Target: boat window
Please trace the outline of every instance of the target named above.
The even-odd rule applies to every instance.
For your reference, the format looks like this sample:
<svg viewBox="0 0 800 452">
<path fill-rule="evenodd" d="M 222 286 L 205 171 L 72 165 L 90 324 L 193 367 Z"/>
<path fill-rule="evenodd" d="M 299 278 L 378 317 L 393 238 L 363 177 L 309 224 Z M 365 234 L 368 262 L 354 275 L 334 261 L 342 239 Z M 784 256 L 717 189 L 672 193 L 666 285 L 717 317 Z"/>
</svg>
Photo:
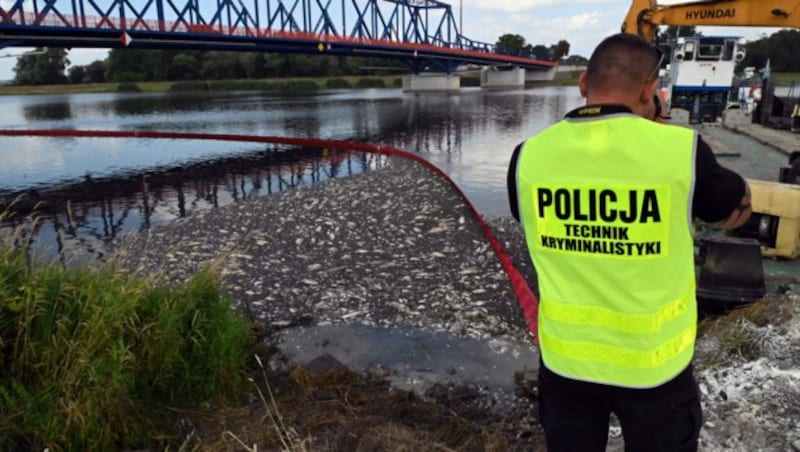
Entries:
<svg viewBox="0 0 800 452">
<path fill-rule="evenodd" d="M 720 43 L 702 43 L 698 46 L 697 59 L 700 60 L 719 60 L 722 55 L 723 51 L 723 45 Z"/>
<path fill-rule="evenodd" d="M 725 42 L 725 46 L 724 53 L 722 59 L 725 61 L 730 61 L 734 58 L 734 54 L 735 46 L 736 42 L 732 40 L 726 40 Z"/>
<path fill-rule="evenodd" d="M 691 41 L 687 41 L 684 45 L 684 58 L 682 58 L 686 61 L 690 61 L 693 60 L 695 48 L 695 42 Z"/>
<path fill-rule="evenodd" d="M 720 103 L 724 102 L 725 96 L 725 92 L 706 92 L 701 94 L 700 101 L 701 104 L 716 103 Z"/>
<path fill-rule="evenodd" d="M 687 92 L 677 92 L 674 96 L 672 103 L 673 106 L 679 104 L 688 104 L 692 102 L 693 98 L 692 94 Z"/>
</svg>

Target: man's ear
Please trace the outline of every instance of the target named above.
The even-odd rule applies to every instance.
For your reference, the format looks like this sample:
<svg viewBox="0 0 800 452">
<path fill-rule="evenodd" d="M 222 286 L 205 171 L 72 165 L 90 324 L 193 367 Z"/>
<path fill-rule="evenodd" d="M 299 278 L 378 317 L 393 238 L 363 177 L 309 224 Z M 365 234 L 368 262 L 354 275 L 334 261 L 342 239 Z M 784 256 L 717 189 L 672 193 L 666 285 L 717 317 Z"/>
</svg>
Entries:
<svg viewBox="0 0 800 452">
<path fill-rule="evenodd" d="M 646 83 L 642 88 L 640 92 L 639 98 L 639 102 L 643 104 L 648 104 L 652 102 L 653 96 L 657 89 L 659 84 L 659 79 L 654 80 Z"/>
<path fill-rule="evenodd" d="M 586 77 L 586 71 L 584 71 L 580 74 L 578 83 L 581 96 L 585 98 L 587 97 L 587 92 L 588 92 L 587 88 Z"/>
</svg>

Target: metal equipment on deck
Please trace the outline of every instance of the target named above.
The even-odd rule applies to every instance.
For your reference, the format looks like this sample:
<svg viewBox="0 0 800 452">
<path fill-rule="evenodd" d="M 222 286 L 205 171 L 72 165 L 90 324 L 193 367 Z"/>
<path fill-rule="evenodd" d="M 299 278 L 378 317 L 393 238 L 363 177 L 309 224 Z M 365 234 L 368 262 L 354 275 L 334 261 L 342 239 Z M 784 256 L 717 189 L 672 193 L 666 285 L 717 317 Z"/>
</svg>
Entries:
<svg viewBox="0 0 800 452">
<path fill-rule="evenodd" d="M 750 179 L 748 181 L 752 194 L 753 213 L 750 220 L 736 231 L 740 235 L 755 238 L 760 242 L 762 255 L 794 259 L 800 256 L 800 186 L 791 184 L 769 182 Z"/>
<path fill-rule="evenodd" d="M 744 239 L 724 237 L 709 237 L 699 241 L 699 257 L 701 264 L 699 269 L 696 294 L 699 306 L 703 311 L 711 313 L 724 311 L 738 306 L 756 301 L 765 295 L 766 289 L 763 269 L 757 240 L 751 239 Z"/>
</svg>

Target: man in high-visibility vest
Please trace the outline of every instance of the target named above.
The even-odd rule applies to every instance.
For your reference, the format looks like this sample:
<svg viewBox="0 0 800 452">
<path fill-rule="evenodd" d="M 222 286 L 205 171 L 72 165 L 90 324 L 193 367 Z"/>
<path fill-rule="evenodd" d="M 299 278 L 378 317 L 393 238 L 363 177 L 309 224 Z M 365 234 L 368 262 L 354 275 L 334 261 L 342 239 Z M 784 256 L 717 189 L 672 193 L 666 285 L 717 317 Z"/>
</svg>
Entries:
<svg viewBox="0 0 800 452">
<path fill-rule="evenodd" d="M 615 413 L 622 427 L 626 451 L 696 451 L 701 423 L 700 399 L 692 368 L 697 316 L 695 294 L 693 223 L 695 218 L 728 230 L 742 225 L 750 215 L 750 194 L 745 180 L 718 164 L 709 146 L 691 129 L 655 122 L 654 96 L 662 54 L 645 40 L 634 35 L 618 34 L 605 39 L 595 50 L 578 84 L 587 104 L 567 114 L 564 119 L 521 144 L 513 153 L 508 180 L 512 213 L 522 223 L 530 255 L 535 266 L 540 298 L 538 332 L 541 355 L 539 378 L 539 413 L 549 451 L 604 451 L 607 443 L 610 413 Z"/>
</svg>

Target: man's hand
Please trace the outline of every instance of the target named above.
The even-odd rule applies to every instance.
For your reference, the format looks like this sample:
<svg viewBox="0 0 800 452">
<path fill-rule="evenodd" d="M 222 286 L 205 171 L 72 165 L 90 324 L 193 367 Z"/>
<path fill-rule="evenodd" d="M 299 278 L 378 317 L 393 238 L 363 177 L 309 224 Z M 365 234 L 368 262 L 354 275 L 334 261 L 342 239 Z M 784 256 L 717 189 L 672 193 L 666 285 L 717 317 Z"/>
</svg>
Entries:
<svg viewBox="0 0 800 452">
<path fill-rule="evenodd" d="M 750 187 L 745 180 L 745 193 L 737 207 L 733 211 L 728 218 L 719 222 L 710 225 L 713 227 L 725 230 L 730 230 L 735 229 L 743 225 L 750 217 L 752 213 L 751 202 L 751 194 Z"/>
</svg>

